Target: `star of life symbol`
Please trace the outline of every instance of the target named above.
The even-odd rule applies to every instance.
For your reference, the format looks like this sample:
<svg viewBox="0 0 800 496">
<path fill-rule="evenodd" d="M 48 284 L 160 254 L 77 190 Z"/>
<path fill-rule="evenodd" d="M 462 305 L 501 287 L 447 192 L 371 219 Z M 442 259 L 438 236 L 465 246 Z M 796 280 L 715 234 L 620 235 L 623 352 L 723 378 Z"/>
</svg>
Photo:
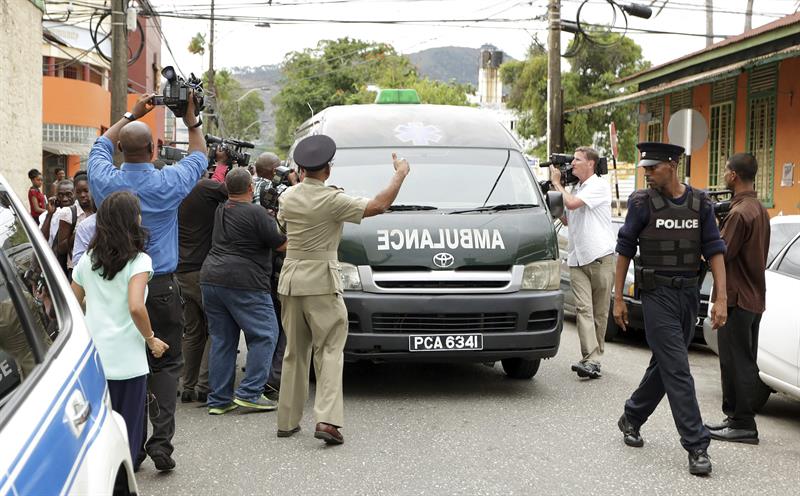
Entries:
<svg viewBox="0 0 800 496">
<path fill-rule="evenodd" d="M 395 135 L 401 142 L 410 142 L 416 146 L 425 146 L 431 143 L 438 143 L 442 138 L 441 130 L 437 127 L 432 125 L 426 125 L 421 122 L 408 122 L 410 123 L 398 125 L 395 129 Z"/>
</svg>

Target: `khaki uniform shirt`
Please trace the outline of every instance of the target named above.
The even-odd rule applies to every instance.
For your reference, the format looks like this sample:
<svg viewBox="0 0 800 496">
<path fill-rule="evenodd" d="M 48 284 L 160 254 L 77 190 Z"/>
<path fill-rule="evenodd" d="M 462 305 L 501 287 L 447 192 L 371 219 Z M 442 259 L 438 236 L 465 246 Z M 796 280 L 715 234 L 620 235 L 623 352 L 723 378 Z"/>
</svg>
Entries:
<svg viewBox="0 0 800 496">
<path fill-rule="evenodd" d="M 286 257 L 279 277 L 278 294 L 290 296 L 304 296 L 342 293 L 340 270 L 337 253 L 342 234 L 343 222 L 361 223 L 369 199 L 349 196 L 342 191 L 325 185 L 322 181 L 306 177 L 303 182 L 286 190 L 279 198 L 278 224 L 285 230 L 287 237 Z"/>
</svg>

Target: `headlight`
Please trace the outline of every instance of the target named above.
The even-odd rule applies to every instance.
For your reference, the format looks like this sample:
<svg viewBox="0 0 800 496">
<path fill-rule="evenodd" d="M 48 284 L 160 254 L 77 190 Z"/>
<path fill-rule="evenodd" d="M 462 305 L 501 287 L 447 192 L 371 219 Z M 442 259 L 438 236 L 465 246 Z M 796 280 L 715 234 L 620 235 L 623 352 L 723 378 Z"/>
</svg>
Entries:
<svg viewBox="0 0 800 496">
<path fill-rule="evenodd" d="M 555 260 L 548 260 L 527 264 L 524 269 L 522 281 L 522 290 L 557 290 L 560 286 L 560 262 Z"/>
<path fill-rule="evenodd" d="M 341 277 L 343 290 L 348 291 L 361 291 L 362 287 L 359 274 L 358 269 L 355 265 L 344 263 L 340 263 L 341 271 Z"/>
</svg>

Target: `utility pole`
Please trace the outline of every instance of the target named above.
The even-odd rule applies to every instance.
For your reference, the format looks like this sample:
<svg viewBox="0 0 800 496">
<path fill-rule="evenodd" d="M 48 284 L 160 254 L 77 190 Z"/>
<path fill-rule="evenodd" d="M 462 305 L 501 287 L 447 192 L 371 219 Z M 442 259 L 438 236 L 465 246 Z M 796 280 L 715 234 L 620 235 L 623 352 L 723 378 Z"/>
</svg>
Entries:
<svg viewBox="0 0 800 496">
<path fill-rule="evenodd" d="M 549 24 L 548 47 L 548 73 L 547 96 L 547 149 L 548 155 L 561 152 L 563 148 L 562 139 L 562 106 L 560 52 L 560 0 L 549 0 L 548 13 Z"/>
<path fill-rule="evenodd" d="M 215 21 L 214 17 L 215 7 L 215 0 L 211 0 L 210 15 L 210 30 L 209 53 L 208 87 L 208 91 L 212 96 L 213 105 L 210 109 L 213 113 L 213 117 L 207 120 L 208 124 L 207 129 L 210 134 L 214 133 L 216 126 L 214 125 L 218 117 L 219 107 L 214 87 L 214 78 L 215 74 L 214 69 L 214 29 Z"/>
<path fill-rule="evenodd" d="M 127 5 L 127 0 L 112 0 L 111 28 L 112 34 L 111 81 L 111 107 L 110 124 L 117 122 L 127 110 L 128 50 L 125 16 L 125 12 Z M 115 145 L 115 161 L 120 162 L 121 154 L 117 151 Z"/>
<path fill-rule="evenodd" d="M 706 48 L 714 43 L 713 33 L 713 0 L 705 0 L 706 10 L 706 36 L 707 34 L 706 43 Z"/>
<path fill-rule="evenodd" d="M 752 16 L 753 6 L 754 0 L 747 0 L 746 10 L 745 17 L 745 22 L 744 31 L 748 31 L 752 29 Z"/>
</svg>

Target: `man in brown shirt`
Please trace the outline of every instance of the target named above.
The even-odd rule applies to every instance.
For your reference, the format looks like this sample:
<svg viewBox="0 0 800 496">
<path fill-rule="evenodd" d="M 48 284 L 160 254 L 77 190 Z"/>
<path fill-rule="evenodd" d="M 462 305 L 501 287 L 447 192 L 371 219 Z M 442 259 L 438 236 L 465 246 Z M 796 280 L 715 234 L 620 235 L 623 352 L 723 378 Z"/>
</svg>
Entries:
<svg viewBox="0 0 800 496">
<path fill-rule="evenodd" d="M 758 434 L 751 404 L 759 385 L 758 368 L 756 362 L 760 319 L 765 308 L 765 273 L 770 234 L 769 215 L 754 191 L 754 182 L 758 167 L 755 157 L 746 153 L 739 153 L 732 156 L 727 163 L 724 178 L 727 186 L 734 193 L 729 214 L 722 224 L 721 235 L 727 246 L 725 257 L 727 283 L 728 321 L 718 332 L 719 355 L 723 396 L 722 409 L 727 418 L 718 424 L 707 424 L 712 438 L 717 440 L 758 444 Z"/>
</svg>

